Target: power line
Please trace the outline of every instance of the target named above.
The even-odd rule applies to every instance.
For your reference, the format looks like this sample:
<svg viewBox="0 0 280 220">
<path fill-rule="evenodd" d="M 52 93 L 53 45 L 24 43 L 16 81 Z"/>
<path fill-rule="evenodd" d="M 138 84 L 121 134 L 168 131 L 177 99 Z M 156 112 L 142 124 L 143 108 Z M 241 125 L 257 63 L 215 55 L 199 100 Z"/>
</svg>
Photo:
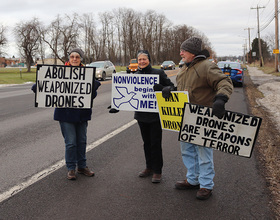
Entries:
<svg viewBox="0 0 280 220">
<path fill-rule="evenodd" d="M 267 7 L 269 4 L 270 0 L 269 0 L 265 6 L 263 7 L 266 8 L 267 8 Z M 269 14 L 268 12 L 269 16 L 274 10 L 273 8 L 272 10 Z M 261 12 L 261 15 L 266 11 L 264 10 Z"/>
<path fill-rule="evenodd" d="M 260 16 L 262 17 L 261 28 L 259 29 L 263 30 L 271 23 L 275 16 L 275 7 L 271 7 L 271 9 L 269 6 L 271 2 L 270 0 L 268 1 L 266 1 L 266 3 L 264 7 L 265 8 L 269 7 L 268 8 L 270 11 L 265 10 L 265 9 L 260 12 Z"/>
<path fill-rule="evenodd" d="M 269 12 L 265 18 L 264 16 L 262 20 L 267 20 L 271 18 L 271 15 L 272 17 L 275 13 L 275 9 L 273 7 L 270 12 L 269 10 Z"/>
<path fill-rule="evenodd" d="M 275 16 L 275 12 L 274 11 L 273 15 L 272 15 L 267 23 L 260 27 L 261 30 L 259 31 L 262 31 L 268 27 L 270 23 L 274 20 Z M 280 12 L 278 7 L 278 9 L 278 15 Z"/>
</svg>

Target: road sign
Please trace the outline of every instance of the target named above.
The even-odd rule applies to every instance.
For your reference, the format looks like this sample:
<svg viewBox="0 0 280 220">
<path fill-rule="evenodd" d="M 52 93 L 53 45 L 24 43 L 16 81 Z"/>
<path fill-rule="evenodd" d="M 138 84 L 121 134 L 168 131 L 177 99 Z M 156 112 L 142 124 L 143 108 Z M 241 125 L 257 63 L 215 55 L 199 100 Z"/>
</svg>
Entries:
<svg viewBox="0 0 280 220">
<path fill-rule="evenodd" d="M 274 49 L 273 52 L 273 54 L 279 54 L 279 49 Z"/>
</svg>

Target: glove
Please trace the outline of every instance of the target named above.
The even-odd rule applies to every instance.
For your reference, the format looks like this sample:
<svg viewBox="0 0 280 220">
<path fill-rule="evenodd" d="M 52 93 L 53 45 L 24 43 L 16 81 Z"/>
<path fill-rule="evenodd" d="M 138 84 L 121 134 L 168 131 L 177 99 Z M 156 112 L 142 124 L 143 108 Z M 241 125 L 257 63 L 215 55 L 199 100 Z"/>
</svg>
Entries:
<svg viewBox="0 0 280 220">
<path fill-rule="evenodd" d="M 35 94 L 37 89 L 37 84 L 36 83 L 32 85 L 31 89 Z"/>
<path fill-rule="evenodd" d="M 114 108 L 111 108 L 109 111 L 109 113 L 118 113 L 120 111 Z"/>
<path fill-rule="evenodd" d="M 228 100 L 228 97 L 224 95 L 220 94 L 215 96 L 212 108 L 213 110 L 213 115 L 217 116 L 220 119 L 224 116 L 225 112 L 225 104 Z"/>
<path fill-rule="evenodd" d="M 114 108 L 111 108 L 111 105 L 106 108 L 110 109 L 109 112 L 110 113 L 118 113 L 120 111 Z"/>
<path fill-rule="evenodd" d="M 162 94 L 163 98 L 169 98 L 171 94 L 171 91 L 175 90 L 174 89 L 174 87 L 172 86 L 167 86 L 162 89 Z"/>
<path fill-rule="evenodd" d="M 164 87 L 160 84 L 155 84 L 153 87 L 154 91 L 162 91 L 162 90 Z"/>
</svg>

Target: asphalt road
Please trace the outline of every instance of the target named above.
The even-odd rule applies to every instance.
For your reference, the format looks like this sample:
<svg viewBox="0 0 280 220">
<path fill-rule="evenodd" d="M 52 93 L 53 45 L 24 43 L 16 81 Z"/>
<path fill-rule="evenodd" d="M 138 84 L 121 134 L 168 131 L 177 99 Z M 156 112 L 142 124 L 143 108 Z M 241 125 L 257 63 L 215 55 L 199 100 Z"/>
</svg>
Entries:
<svg viewBox="0 0 280 220">
<path fill-rule="evenodd" d="M 109 114 L 107 108 L 110 103 L 111 80 L 106 80 L 98 91 L 98 95 L 94 102 L 94 113 L 88 129 L 88 144 L 93 148 L 87 153 L 88 165 L 97 174 L 91 178 L 79 175 L 77 181 L 70 181 L 66 179 L 67 170 L 62 162 L 64 157 L 64 146 L 58 123 L 52 120 L 53 114 L 53 109 L 42 109 L 34 108 L 34 94 L 29 90 L 31 85 L 4 87 L 0 88 L 0 119 L 1 123 L 0 132 L 0 184 L 0 219 L 101 219 L 134 219 L 138 220 L 163 219 L 273 219 L 268 206 L 269 198 L 264 179 L 260 175 L 255 157 L 245 158 L 214 151 L 216 176 L 214 180 L 215 184 L 212 197 L 206 201 L 200 201 L 195 198 L 196 190 L 182 191 L 174 189 L 175 181 L 185 179 L 186 170 L 181 159 L 177 132 L 164 131 L 163 140 L 163 150 L 164 158 L 163 179 L 160 184 L 152 184 L 150 178 L 139 178 L 138 174 L 145 166 L 142 142 L 138 125 L 132 122 L 133 118 L 133 112 L 121 112 L 117 114 Z M 226 107 L 230 110 L 247 114 L 246 98 L 243 92 L 243 88 L 235 88 L 234 94 Z M 43 170 L 49 169 L 56 163 L 60 164 L 55 170 L 12 196 L 7 196 L 6 192 L 10 192 L 11 187 L 19 186 Z M 118 128 L 129 123 L 128 128 L 117 133 Z"/>
</svg>

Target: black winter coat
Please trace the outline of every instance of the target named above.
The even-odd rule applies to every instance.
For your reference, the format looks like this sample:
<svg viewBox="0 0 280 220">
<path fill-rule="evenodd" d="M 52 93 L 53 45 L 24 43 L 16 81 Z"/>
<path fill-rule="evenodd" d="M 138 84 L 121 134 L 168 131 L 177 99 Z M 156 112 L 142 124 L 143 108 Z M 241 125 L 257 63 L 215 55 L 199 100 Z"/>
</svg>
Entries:
<svg viewBox="0 0 280 220">
<path fill-rule="evenodd" d="M 145 68 L 143 69 L 138 69 L 138 71 L 133 74 L 154 74 L 159 75 L 159 84 L 163 86 L 175 86 L 167 76 L 165 72 L 161 69 L 156 69 L 152 68 L 150 64 Z M 159 113 L 149 112 L 135 112 L 134 117 L 137 121 L 148 123 L 157 122 L 155 121 L 160 121 L 159 117 Z"/>
</svg>

